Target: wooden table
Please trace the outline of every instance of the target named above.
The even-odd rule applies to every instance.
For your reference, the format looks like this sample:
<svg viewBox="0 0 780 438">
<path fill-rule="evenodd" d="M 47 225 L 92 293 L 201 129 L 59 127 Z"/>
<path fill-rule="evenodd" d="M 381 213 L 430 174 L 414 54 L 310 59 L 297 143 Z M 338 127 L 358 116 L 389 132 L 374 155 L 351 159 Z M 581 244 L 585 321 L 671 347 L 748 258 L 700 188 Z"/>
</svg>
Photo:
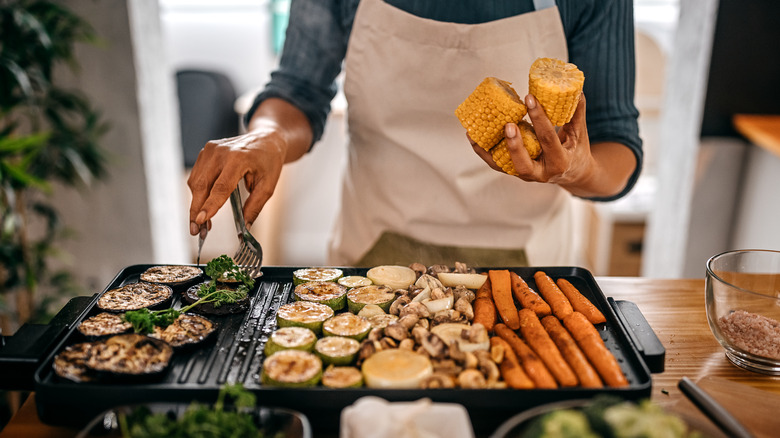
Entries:
<svg viewBox="0 0 780 438">
<path fill-rule="evenodd" d="M 736 130 L 754 144 L 764 148 L 768 150 L 776 155 L 780 156 L 780 115 L 735 114 L 732 121 Z"/>
<path fill-rule="evenodd" d="M 780 415 L 775 414 L 780 404 L 780 377 L 771 377 L 743 370 L 731 364 L 711 333 L 706 320 L 704 301 L 704 279 L 675 280 L 601 277 L 596 279 L 605 295 L 620 300 L 629 300 L 636 303 L 667 350 L 664 373 L 653 375 L 652 399 L 664 407 L 695 416 L 700 416 L 693 406 L 677 388 L 678 381 L 685 376 L 700 383 L 758 436 L 777 436 L 776 432 L 780 429 Z M 2 432 L 0 438 L 13 437 L 70 437 L 77 432 L 72 429 L 49 426 L 41 423 L 36 414 L 34 397 L 30 397 Z"/>
</svg>

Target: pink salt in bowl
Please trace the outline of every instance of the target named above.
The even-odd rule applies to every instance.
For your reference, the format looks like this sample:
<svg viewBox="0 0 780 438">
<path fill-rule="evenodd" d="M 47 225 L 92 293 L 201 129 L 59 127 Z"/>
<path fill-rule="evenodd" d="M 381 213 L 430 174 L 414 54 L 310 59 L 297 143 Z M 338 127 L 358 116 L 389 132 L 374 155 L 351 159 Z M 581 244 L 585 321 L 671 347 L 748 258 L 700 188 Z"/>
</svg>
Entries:
<svg viewBox="0 0 780 438">
<path fill-rule="evenodd" d="M 732 363 L 750 371 L 772 375 L 780 375 L 780 251 L 764 250 L 734 250 L 715 255 L 708 260 L 706 265 L 705 294 L 706 312 L 709 325 L 715 337 L 725 350 L 725 354 Z"/>
</svg>

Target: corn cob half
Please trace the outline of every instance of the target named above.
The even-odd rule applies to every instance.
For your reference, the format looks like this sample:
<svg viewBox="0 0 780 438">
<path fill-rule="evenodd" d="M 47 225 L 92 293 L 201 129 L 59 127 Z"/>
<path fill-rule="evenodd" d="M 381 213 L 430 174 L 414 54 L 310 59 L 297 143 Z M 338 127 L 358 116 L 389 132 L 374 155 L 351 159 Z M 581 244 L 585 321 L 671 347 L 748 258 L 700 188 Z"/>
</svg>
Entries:
<svg viewBox="0 0 780 438">
<path fill-rule="evenodd" d="M 472 140 L 487 151 L 499 143 L 504 136 L 504 126 L 510 122 L 518 123 L 527 114 L 527 108 L 513 88 L 510 83 L 493 77 L 486 77 L 477 87 L 455 110 L 456 115 Z"/>
<path fill-rule="evenodd" d="M 570 121 L 577 107 L 584 83 L 584 73 L 578 69 L 576 65 L 551 58 L 539 58 L 532 64 L 529 74 L 529 93 L 533 95 L 542 106 L 553 125 L 561 126 Z"/>
<path fill-rule="evenodd" d="M 493 161 L 506 173 L 514 176 L 518 175 L 514 166 L 507 147 L 507 139 L 502 139 L 499 143 L 490 150 Z M 524 146 L 532 159 L 536 159 L 541 153 L 541 147 L 532 125 L 526 121 L 522 120 L 518 125 Z"/>
</svg>

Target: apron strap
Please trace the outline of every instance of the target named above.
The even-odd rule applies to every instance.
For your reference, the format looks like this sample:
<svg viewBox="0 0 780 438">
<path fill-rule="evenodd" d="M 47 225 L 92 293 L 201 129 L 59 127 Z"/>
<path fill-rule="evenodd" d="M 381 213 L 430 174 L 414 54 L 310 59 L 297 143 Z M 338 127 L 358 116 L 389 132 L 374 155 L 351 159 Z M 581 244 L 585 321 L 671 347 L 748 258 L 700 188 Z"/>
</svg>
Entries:
<svg viewBox="0 0 780 438">
<path fill-rule="evenodd" d="M 556 6 L 555 0 L 533 0 L 534 6 L 537 11 Z"/>
</svg>

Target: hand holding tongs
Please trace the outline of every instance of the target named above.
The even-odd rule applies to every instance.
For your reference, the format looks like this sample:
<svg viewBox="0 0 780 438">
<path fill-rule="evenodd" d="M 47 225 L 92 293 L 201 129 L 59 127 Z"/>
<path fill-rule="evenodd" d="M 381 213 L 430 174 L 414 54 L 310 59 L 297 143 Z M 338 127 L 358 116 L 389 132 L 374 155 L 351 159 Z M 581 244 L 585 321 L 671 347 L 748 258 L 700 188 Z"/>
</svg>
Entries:
<svg viewBox="0 0 780 438">
<path fill-rule="evenodd" d="M 230 200 L 240 245 L 233 258 L 236 264 L 240 267 L 249 275 L 253 278 L 260 277 L 261 273 L 262 260 L 263 256 L 262 248 L 259 242 L 254 238 L 246 227 L 243 212 L 243 207 L 238 186 L 230 195 Z"/>
</svg>

